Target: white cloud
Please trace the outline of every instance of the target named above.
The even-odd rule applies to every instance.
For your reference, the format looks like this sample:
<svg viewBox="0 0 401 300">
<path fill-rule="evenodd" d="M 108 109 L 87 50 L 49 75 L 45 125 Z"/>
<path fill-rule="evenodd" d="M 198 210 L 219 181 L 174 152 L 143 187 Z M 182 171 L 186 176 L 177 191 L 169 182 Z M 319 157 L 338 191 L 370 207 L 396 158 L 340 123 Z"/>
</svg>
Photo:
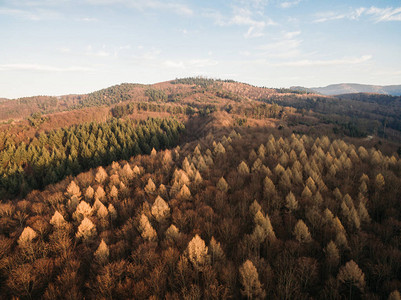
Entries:
<svg viewBox="0 0 401 300">
<path fill-rule="evenodd" d="M 389 21 L 401 21 L 401 7 L 395 8 L 390 7 L 388 8 L 381 8 L 373 7 L 373 6 L 366 10 L 366 14 L 369 15 L 373 16 L 376 22 Z"/>
<path fill-rule="evenodd" d="M 360 64 L 368 61 L 372 59 L 372 55 L 363 55 L 363 56 L 355 58 L 347 58 L 328 60 L 310 60 L 306 59 L 304 60 L 292 61 L 276 63 L 272 64 L 268 63 L 267 64 L 274 66 L 280 66 L 299 67 L 320 66 L 341 65 L 349 65 Z"/>
<path fill-rule="evenodd" d="M 264 17 L 260 20 L 256 20 L 253 16 L 255 12 L 248 8 L 238 7 L 234 7 L 232 16 L 226 17 L 222 15 L 219 11 L 212 10 L 208 10 L 202 15 L 213 19 L 216 25 L 223 26 L 230 26 L 234 25 L 241 26 L 247 26 L 248 28 L 247 32 L 243 34 L 245 38 L 251 38 L 260 37 L 264 35 L 264 31 L 265 27 L 279 25 L 268 17 Z"/>
<path fill-rule="evenodd" d="M 355 9 L 353 9 L 347 12 L 335 12 L 331 11 L 331 12 L 320 13 L 316 15 L 316 19 L 312 22 L 318 23 L 341 19 L 358 20 L 363 16 L 367 16 L 371 17 L 373 21 L 377 22 L 394 21 L 401 21 L 401 7 L 397 7 L 395 8 L 391 7 L 385 8 L 379 8 L 373 6 L 369 8 L 364 7 L 360 7 Z"/>
<path fill-rule="evenodd" d="M 289 8 L 297 5 L 302 1 L 300 0 L 297 0 L 293 1 L 286 1 L 281 3 L 280 6 L 280 7 L 285 8 Z"/>
<path fill-rule="evenodd" d="M 345 14 L 340 14 L 333 12 L 328 12 L 324 13 L 321 13 L 317 14 L 317 19 L 314 20 L 313 23 L 320 23 L 329 21 L 342 19 L 346 18 L 347 15 Z"/>
<path fill-rule="evenodd" d="M 21 71 L 36 71 L 57 72 L 72 72 L 89 71 L 93 71 L 94 69 L 93 68 L 77 66 L 63 67 L 56 67 L 47 65 L 35 64 L 23 64 L 19 63 L 21 64 L 0 64 L 0 71 L 14 71 L 12 70 Z"/>
</svg>

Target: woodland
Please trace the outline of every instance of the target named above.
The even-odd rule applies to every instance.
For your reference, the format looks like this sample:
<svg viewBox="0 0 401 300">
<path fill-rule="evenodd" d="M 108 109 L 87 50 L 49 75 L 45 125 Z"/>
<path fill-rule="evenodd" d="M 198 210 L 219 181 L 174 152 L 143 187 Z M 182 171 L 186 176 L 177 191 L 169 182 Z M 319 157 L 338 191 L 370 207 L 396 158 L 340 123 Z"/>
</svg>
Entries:
<svg viewBox="0 0 401 300">
<path fill-rule="evenodd" d="M 124 84 L 89 94 L 63 96 L 50 101 L 46 96 L 1 101 L 0 137 L 0 298 L 11 299 L 401 299 L 401 169 L 400 102 L 396 96 L 346 95 L 331 97 L 282 89 L 261 88 L 228 80 L 185 78 L 153 85 Z M 65 123 L 55 121 L 66 114 Z"/>
</svg>

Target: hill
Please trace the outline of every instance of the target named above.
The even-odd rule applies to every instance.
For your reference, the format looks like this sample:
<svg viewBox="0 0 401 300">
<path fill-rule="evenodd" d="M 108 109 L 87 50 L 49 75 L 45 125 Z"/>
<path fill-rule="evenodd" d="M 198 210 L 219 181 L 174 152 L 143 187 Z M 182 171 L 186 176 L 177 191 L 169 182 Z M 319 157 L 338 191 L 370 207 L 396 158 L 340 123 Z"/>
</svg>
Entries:
<svg viewBox="0 0 401 300">
<path fill-rule="evenodd" d="M 370 93 L 383 94 L 395 96 L 401 96 L 401 85 L 392 85 L 386 86 L 374 85 L 370 85 L 347 83 L 343 83 L 341 84 L 337 84 L 329 85 L 325 87 L 316 87 L 308 89 L 320 94 L 327 95 L 335 95 L 355 93 Z"/>
<path fill-rule="evenodd" d="M 40 96 L 0 102 L 0 147 L 0 299 L 180 299 L 384 299 L 401 291 L 400 196 L 401 189 L 401 97 L 361 93 L 331 97 L 300 90 L 262 88 L 229 80 L 216 80 L 201 78 L 184 78 L 150 85 L 122 84 L 88 94 L 53 97 Z"/>
</svg>

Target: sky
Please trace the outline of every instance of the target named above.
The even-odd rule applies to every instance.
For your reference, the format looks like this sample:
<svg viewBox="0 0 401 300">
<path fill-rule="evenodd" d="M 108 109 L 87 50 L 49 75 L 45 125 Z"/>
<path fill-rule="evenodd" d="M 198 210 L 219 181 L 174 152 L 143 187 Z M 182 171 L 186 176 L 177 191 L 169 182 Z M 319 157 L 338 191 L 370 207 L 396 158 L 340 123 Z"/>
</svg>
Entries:
<svg viewBox="0 0 401 300">
<path fill-rule="evenodd" d="M 172 0 L 0 0 L 0 97 L 14 98 L 37 95 L 60 95 L 90 92 L 124 82 L 149 84 L 190 76 L 202 76 L 210 78 L 231 79 L 256 85 L 276 88 L 294 86 L 317 87 L 337 83 L 354 83 L 388 85 L 401 83 L 401 0 L 356 1 L 350 0 L 200 0 L 196 1 Z"/>
</svg>

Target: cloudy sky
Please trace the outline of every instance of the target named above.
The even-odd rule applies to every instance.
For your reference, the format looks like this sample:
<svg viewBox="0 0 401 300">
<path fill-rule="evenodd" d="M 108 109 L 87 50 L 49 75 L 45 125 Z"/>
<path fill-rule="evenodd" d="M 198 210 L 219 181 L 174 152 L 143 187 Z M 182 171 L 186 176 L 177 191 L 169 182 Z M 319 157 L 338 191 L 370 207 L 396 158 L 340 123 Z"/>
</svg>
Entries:
<svg viewBox="0 0 401 300">
<path fill-rule="evenodd" d="M 334 0 L 203 0 L 199 1 L 169 0 L 0 0 L 0 97 L 12 98 L 31 95 L 55 95 L 89 92 L 123 82 L 152 83 L 183 77 L 200 75 L 213 78 L 232 79 L 260 86 L 275 87 L 288 87 L 294 85 L 310 87 L 345 82 L 372 84 L 401 84 L 401 0 L 356 1 Z"/>
</svg>

